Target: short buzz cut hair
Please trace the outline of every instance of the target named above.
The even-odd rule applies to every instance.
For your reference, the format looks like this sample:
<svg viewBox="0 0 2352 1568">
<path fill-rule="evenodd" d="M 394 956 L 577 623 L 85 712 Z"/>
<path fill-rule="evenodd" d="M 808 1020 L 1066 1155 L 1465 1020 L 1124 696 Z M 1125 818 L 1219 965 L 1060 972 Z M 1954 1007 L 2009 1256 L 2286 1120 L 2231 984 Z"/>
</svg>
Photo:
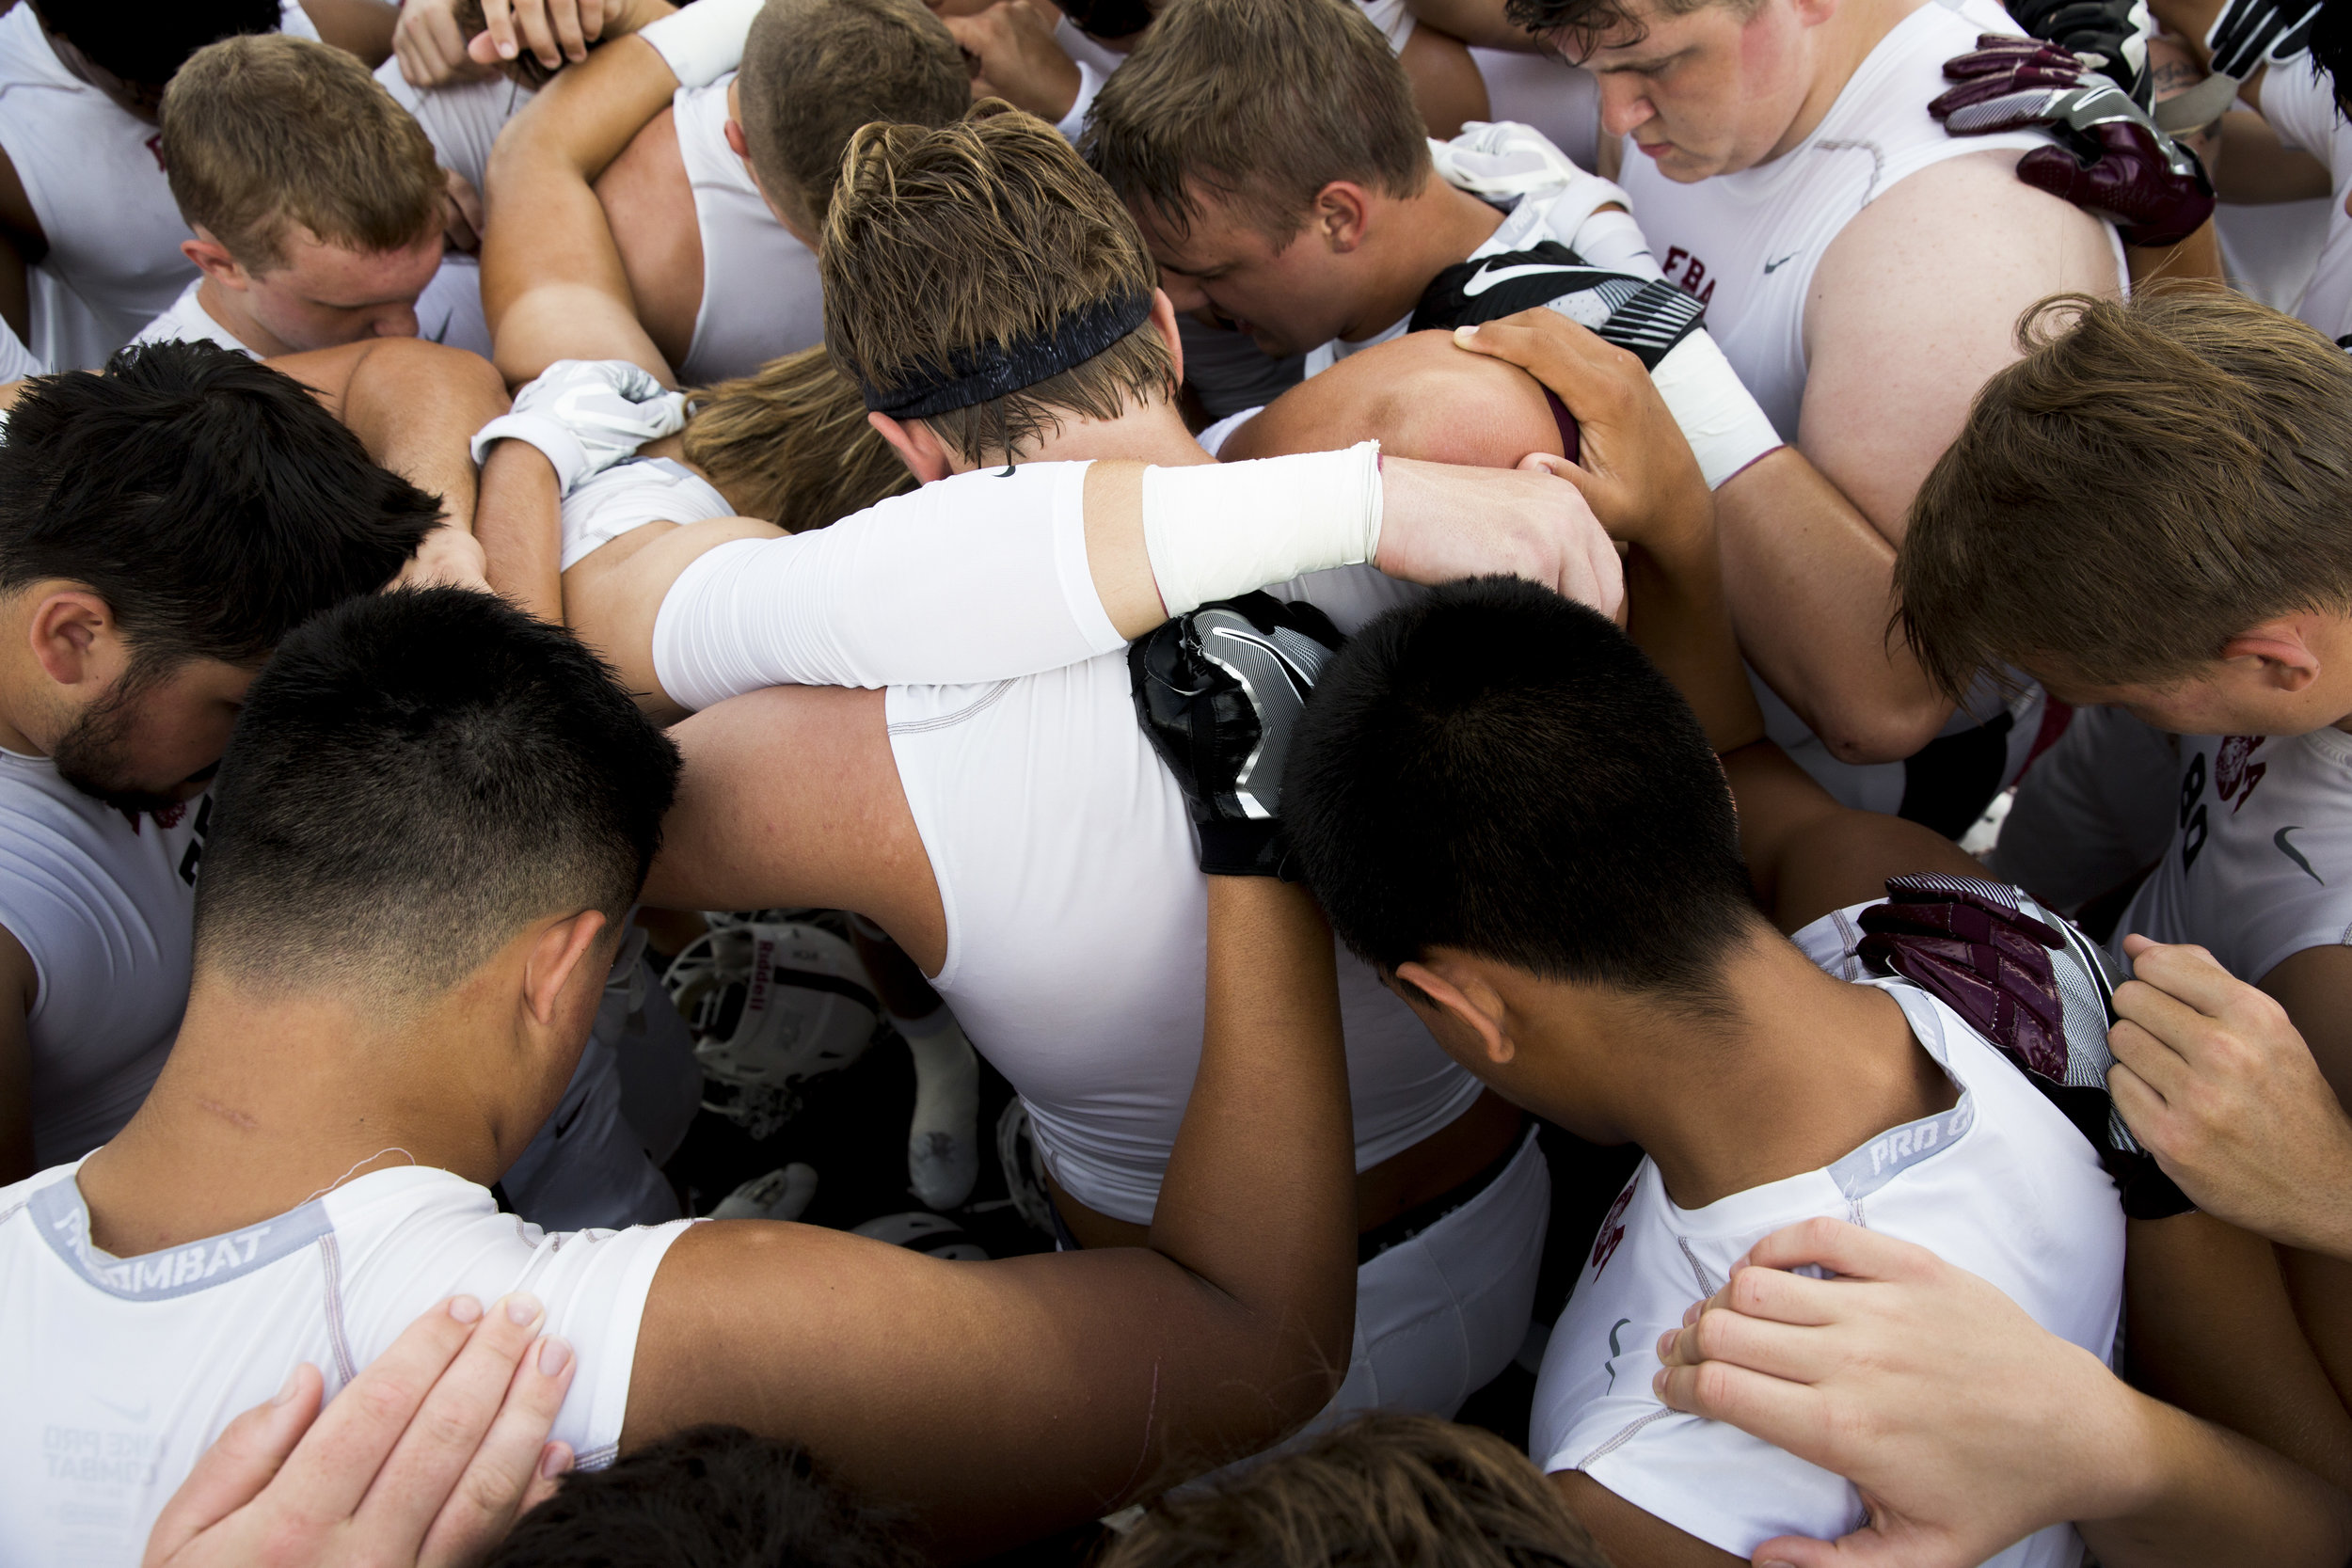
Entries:
<svg viewBox="0 0 2352 1568">
<path fill-rule="evenodd" d="M 2031 307 L 2017 328 L 2026 356 L 1993 375 L 1915 496 L 1894 573 L 1902 629 L 1926 672 L 1946 692 L 1962 692 L 1979 672 L 2017 664 L 2042 674 L 2096 685 L 2165 684 L 2191 676 L 2234 638 L 2280 614 L 2352 609 L 2352 357 L 2312 327 L 2229 290 L 2159 286 L 2123 302 L 2062 295 Z"/>
<path fill-rule="evenodd" d="M 821 230 L 839 179 L 844 152 L 859 127 L 878 121 L 936 126 L 955 121 L 972 103 L 970 75 L 962 53 L 945 24 L 919 0 L 768 0 L 750 26 L 738 80 L 739 107 L 750 163 L 772 199 L 803 206 L 810 221 Z"/>
<path fill-rule="evenodd" d="M 1764 0 L 1504 0 L 1504 18 L 1539 40 L 1559 40 L 1571 63 L 1579 63 L 1603 45 L 1624 46 L 1639 43 L 1648 35 L 1644 13 L 1663 17 L 1686 16 L 1711 6 L 1720 6 L 1746 18 L 1759 10 Z"/>
<path fill-rule="evenodd" d="M 1111 302 L 1151 295 L 1158 275 L 1132 215 L 1051 125 L 988 99 L 957 123 L 935 129 L 903 125 L 867 125 L 852 141 L 819 254 L 828 351 L 836 364 L 866 387 L 889 393 L 947 372 L 958 354 L 986 344 L 1010 345 L 1049 336 L 1067 320 Z M 1073 415 L 1109 420 L 1134 404 L 1176 396 L 1174 359 L 1148 319 L 1085 361 L 1003 396 L 922 418 L 945 441 L 974 462 L 1010 457 Z"/>
<path fill-rule="evenodd" d="M 198 51 L 173 78 L 162 100 L 160 143 L 171 191 L 184 221 L 212 234 L 247 269 L 262 273 L 284 263 L 290 231 L 299 225 L 322 241 L 371 254 L 410 246 L 442 228 L 445 179 L 425 132 L 355 56 L 307 38 L 269 34 L 225 39 Z"/>
<path fill-rule="evenodd" d="M 1089 161 L 1127 204 L 1184 232 L 1210 198 L 1232 205 L 1245 221 L 1277 245 L 1285 245 L 1308 220 L 1319 193 L 1332 182 L 1348 181 L 1393 197 L 1415 195 L 1433 174 L 1426 132 L 1408 77 L 1381 33 L 1350 0 L 1186 0 L 1163 13 L 1094 101 L 1079 145 Z"/>
<path fill-rule="evenodd" d="M 423 1001 L 461 981 L 534 920 L 596 909 L 617 924 L 641 889 L 676 785 L 678 752 L 576 637 L 478 591 L 402 589 L 348 602 L 296 628 L 250 688 L 214 789 L 215 807 L 195 911 L 195 966 L 250 991 L 281 994 L 334 990 L 388 1009 Z"/>
<path fill-rule="evenodd" d="M 1759 928 L 1726 780 L 1696 719 L 1672 684 L 1605 616 L 1520 578 L 1488 578 L 1454 582 L 1376 619 L 1344 647 L 1320 681 L 1295 734 L 1281 790 L 1285 823 L 1309 881 L 1343 942 L 1387 972 L 1441 946 L 1512 965 L 1546 979 L 1641 990 L 1694 1012 L 1721 1012 L 1723 962 Z"/>
</svg>

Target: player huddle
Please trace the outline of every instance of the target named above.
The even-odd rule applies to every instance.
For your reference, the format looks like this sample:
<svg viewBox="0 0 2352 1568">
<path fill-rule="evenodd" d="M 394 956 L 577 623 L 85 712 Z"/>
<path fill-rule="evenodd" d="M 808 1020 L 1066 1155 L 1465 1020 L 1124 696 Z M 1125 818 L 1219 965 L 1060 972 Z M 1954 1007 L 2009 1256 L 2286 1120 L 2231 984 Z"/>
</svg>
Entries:
<svg viewBox="0 0 2352 1568">
<path fill-rule="evenodd" d="M 2328 1565 L 2352 1553 L 2352 151 L 2337 104 L 2352 4 L 1943 0 L 19 0 L 0 19 L 0 1563 L 1248 1562 Z M 802 1223 L 824 1173 L 792 1163 L 722 1195 L 688 1181 L 718 1139 L 795 1145 L 802 1091 L 863 1053 L 881 1019 L 909 1046 L 905 1213 L 849 1229 Z M 2309 277 L 2272 277 L 2216 201 L 2298 201 Z M 1036 1232 L 1018 1257 L 956 1242 L 986 1168 Z"/>
</svg>

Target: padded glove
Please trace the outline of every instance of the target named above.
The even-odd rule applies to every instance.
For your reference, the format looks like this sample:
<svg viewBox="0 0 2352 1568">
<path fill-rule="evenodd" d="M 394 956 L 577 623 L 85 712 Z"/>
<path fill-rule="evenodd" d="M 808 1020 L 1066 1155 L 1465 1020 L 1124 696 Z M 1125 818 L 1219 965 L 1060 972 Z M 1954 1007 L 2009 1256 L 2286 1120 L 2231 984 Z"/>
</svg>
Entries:
<svg viewBox="0 0 2352 1568">
<path fill-rule="evenodd" d="M 1934 100 L 1928 108 L 1955 135 L 1989 135 L 2032 126 L 2047 131 L 2059 145 L 2028 150 L 2016 165 L 2018 179 L 2115 223 L 2127 245 L 2168 245 L 2186 238 L 2211 215 L 2215 199 L 2212 186 L 2197 156 L 2164 133 L 2126 93 L 2063 49 L 2029 39 L 1983 34 L 1977 50 L 1946 62 L 1945 76 L 1959 84 Z"/>
<path fill-rule="evenodd" d="M 685 395 L 666 388 L 642 367 L 624 360 L 558 360 L 516 393 L 510 412 L 485 424 L 473 437 L 470 453 L 478 466 L 499 439 L 520 439 L 539 450 L 554 467 L 562 493 L 629 456 L 644 443 L 679 432 L 685 423 Z"/>
<path fill-rule="evenodd" d="M 2144 109 L 2150 107 L 2153 87 L 2147 69 L 2147 41 L 2157 30 L 2144 0 L 2016 0 L 2008 8 L 2013 20 L 2031 37 L 2074 54 L 2086 67 L 2106 75 Z"/>
<path fill-rule="evenodd" d="M 1130 645 L 1129 657 L 1134 702 L 1145 734 L 1184 794 L 1198 831 L 1200 867 L 1206 874 L 1274 876 L 1295 880 L 1279 815 L 1279 789 L 1291 735 L 1320 673 L 1345 640 L 1324 613 L 1308 604 L 1279 602 L 1263 592 L 1208 604 L 1174 618 Z"/>
</svg>

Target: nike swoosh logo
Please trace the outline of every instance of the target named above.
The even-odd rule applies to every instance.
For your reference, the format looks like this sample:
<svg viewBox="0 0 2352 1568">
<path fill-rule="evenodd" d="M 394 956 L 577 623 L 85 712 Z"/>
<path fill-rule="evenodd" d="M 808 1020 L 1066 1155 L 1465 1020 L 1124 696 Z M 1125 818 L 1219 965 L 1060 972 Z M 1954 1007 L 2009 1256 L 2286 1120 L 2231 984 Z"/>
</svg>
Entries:
<svg viewBox="0 0 2352 1568">
<path fill-rule="evenodd" d="M 2300 825 L 2291 825 L 2279 829 L 2273 837 L 2274 845 L 2287 857 L 2316 882 L 2323 886 L 2327 885 L 2303 854 L 2288 842 L 2288 834 L 2300 829 Z"/>
<path fill-rule="evenodd" d="M 1605 1392 L 1613 1390 L 1614 1374 L 1613 1360 L 1617 1354 L 1623 1354 L 1623 1350 L 1618 1341 L 1618 1331 L 1630 1323 L 1630 1319 L 1620 1319 L 1611 1327 L 1608 1337 L 1612 1355 L 1603 1363 L 1609 1374 L 1609 1381 Z"/>
<path fill-rule="evenodd" d="M 142 1424 L 148 1420 L 151 1408 L 151 1402 L 142 1404 L 135 1408 L 116 1402 L 95 1395 L 90 1395 L 94 1402 L 130 1421 Z"/>
<path fill-rule="evenodd" d="M 1464 284 L 1463 292 L 1466 296 L 1475 296 L 1501 283 L 1519 277 L 1549 274 L 1564 276 L 1574 276 L 1569 270 L 1556 266 L 1537 263 L 1518 265 L 1493 270 L 1483 270 Z"/>
<path fill-rule="evenodd" d="M 1797 253 L 1793 252 L 1775 260 L 1766 262 L 1763 268 L 1764 274 L 1769 275 L 1794 258 Z"/>
</svg>

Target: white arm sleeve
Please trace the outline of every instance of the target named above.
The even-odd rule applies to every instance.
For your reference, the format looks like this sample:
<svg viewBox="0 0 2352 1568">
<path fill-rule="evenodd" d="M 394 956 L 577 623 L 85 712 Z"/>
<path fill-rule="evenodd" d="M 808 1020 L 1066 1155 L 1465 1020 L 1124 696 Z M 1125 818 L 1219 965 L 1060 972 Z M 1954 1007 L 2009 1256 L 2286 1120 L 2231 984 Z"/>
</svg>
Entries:
<svg viewBox="0 0 2352 1568">
<path fill-rule="evenodd" d="M 710 550 L 683 571 L 660 608 L 652 639 L 656 677 L 671 700 L 694 710 L 759 688 L 779 685 L 882 686 L 982 682 L 1061 668 L 1124 645 L 1095 591 L 1086 551 L 1083 508 L 1085 463 L 1041 463 L 955 476 L 892 499 L 819 531 L 772 540 L 742 540 Z"/>
</svg>

